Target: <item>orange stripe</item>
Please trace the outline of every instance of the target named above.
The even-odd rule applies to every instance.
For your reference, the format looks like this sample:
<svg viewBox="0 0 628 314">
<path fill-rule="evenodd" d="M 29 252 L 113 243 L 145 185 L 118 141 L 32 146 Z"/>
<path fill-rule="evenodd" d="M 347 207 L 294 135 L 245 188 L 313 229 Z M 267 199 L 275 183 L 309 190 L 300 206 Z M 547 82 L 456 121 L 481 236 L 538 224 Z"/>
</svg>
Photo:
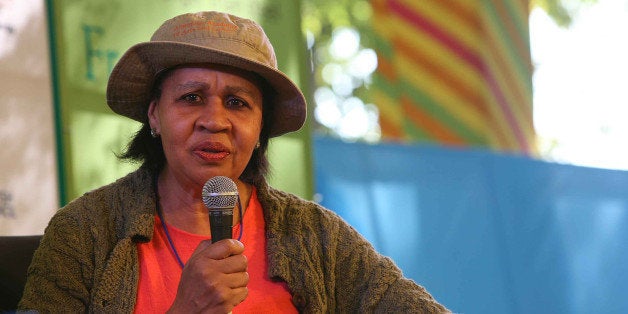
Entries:
<svg viewBox="0 0 628 314">
<path fill-rule="evenodd" d="M 389 139 L 404 140 L 406 136 L 405 132 L 400 125 L 389 119 L 385 115 L 380 115 L 380 126 L 383 139 L 384 138 Z"/>
<path fill-rule="evenodd" d="M 434 62 L 434 58 L 428 55 L 426 50 L 420 48 L 416 49 L 410 46 L 411 43 L 396 37 L 392 39 L 394 46 L 400 54 L 406 55 L 408 59 L 412 61 L 428 71 L 438 78 L 439 82 L 448 86 L 459 94 L 466 101 L 468 105 L 473 107 L 483 115 L 486 115 L 487 111 L 483 105 L 483 101 L 481 91 L 475 90 L 464 80 L 457 76 L 455 72 L 436 62 Z"/>
<path fill-rule="evenodd" d="M 525 38 L 519 37 L 514 24 L 508 19 L 507 8 L 498 1 L 492 4 L 517 52 L 517 56 L 510 56 L 495 30 L 490 28 L 486 29 L 480 18 L 479 7 L 457 0 L 426 0 L 429 4 L 424 7 L 435 6 L 444 7 L 450 15 L 455 15 L 458 23 L 463 21 L 482 31 L 483 35 L 478 39 L 483 47 L 494 47 L 484 51 L 482 58 L 489 58 L 482 62 L 497 80 L 500 89 L 513 113 L 521 131 L 529 139 L 534 139 L 534 132 L 531 122 L 531 96 L 524 77 L 519 76 L 512 64 L 510 58 L 527 57 L 531 76 L 532 65 L 529 61 L 529 52 L 526 48 Z M 431 76 L 437 77 L 438 83 L 448 87 L 463 100 L 468 100 L 470 106 L 483 106 L 477 110 L 486 117 L 487 122 L 492 122 L 483 135 L 495 149 L 514 151 L 529 150 L 529 148 L 520 148 L 511 138 L 512 126 L 504 125 L 505 120 L 504 115 L 494 95 L 487 95 L 488 90 L 475 88 L 453 70 L 451 66 L 447 67 L 445 61 L 435 62 L 430 56 L 430 51 L 412 46 L 421 44 L 416 42 L 404 42 L 399 38 L 394 37 L 403 35 L 386 31 L 391 28 L 383 28 L 378 30 L 383 38 L 393 38 L 391 43 L 396 48 L 394 51 L 401 54 L 414 63 L 418 64 Z M 420 106 L 404 96 L 396 105 L 400 107 L 407 121 L 417 126 L 427 134 L 436 140 L 447 143 L 463 144 L 464 140 L 447 125 L 432 116 Z M 383 137 L 392 136 L 398 138 L 409 138 L 402 125 L 382 114 L 380 118 Z M 378 53 L 378 73 L 389 82 L 397 81 L 400 74 L 393 63 L 393 59 L 386 59 Z M 374 19 L 378 19 L 379 23 L 388 24 L 391 19 L 388 0 L 372 0 Z M 517 9 L 526 9 L 529 0 L 511 0 L 516 2 Z M 397 0 L 419 11 L 424 10 L 409 0 Z M 447 21 L 434 21 L 439 25 Z"/>
<path fill-rule="evenodd" d="M 453 14 L 457 16 L 461 19 L 465 21 L 466 25 L 474 26 L 474 29 L 480 29 L 480 21 L 477 17 L 477 11 L 473 11 L 474 6 L 466 6 L 462 5 L 464 1 L 456 0 L 438 0 L 434 1 L 433 0 L 431 5 L 439 5 L 444 7 Z"/>
<path fill-rule="evenodd" d="M 402 109 L 397 99 L 392 97 L 389 93 L 391 91 L 385 91 L 377 88 L 371 90 L 370 94 L 373 101 L 377 105 L 379 109 L 380 125 L 383 137 L 394 137 L 401 140 L 405 135 L 403 128 L 404 115 L 401 111 Z"/>
<path fill-rule="evenodd" d="M 400 100 L 403 111 L 412 122 L 417 126 L 429 133 L 432 137 L 440 142 L 444 143 L 460 145 L 465 144 L 464 140 L 452 132 L 438 121 L 434 119 L 412 102 L 408 97 L 402 96 Z"/>
<path fill-rule="evenodd" d="M 385 79 L 391 82 L 393 82 L 397 80 L 397 75 L 393 65 L 389 60 L 385 58 L 379 53 L 377 55 L 378 64 L 377 67 L 377 73 L 382 75 Z"/>
<path fill-rule="evenodd" d="M 497 129 L 492 131 L 491 136 L 495 142 L 491 146 L 492 148 L 500 150 L 510 150 L 511 145 L 511 141 L 507 138 L 505 133 L 509 131 L 498 127 L 500 123 L 497 120 L 495 116 L 493 116 L 487 120 L 492 125 L 497 127 Z"/>
<path fill-rule="evenodd" d="M 498 52 L 488 51 L 487 54 L 487 70 L 491 72 L 498 79 L 497 81 L 503 94 L 508 101 L 509 106 L 514 113 L 518 122 L 520 128 L 525 128 L 525 126 L 532 124 L 532 102 L 531 95 L 525 90 L 520 81 L 513 72 L 514 70 L 512 66 L 508 66 L 503 58 L 503 54 Z M 492 42 L 492 36 L 487 36 L 488 40 Z M 510 126 L 514 127 L 518 126 Z"/>
<path fill-rule="evenodd" d="M 505 54 L 503 50 L 492 49 L 486 51 L 487 70 L 492 72 L 497 78 L 503 92 L 514 110 L 520 114 L 516 114 L 522 125 L 527 125 L 532 123 L 532 115 L 531 110 L 532 96 L 525 86 L 527 85 L 522 80 L 522 78 L 515 73 L 514 65 L 504 60 Z M 501 47 L 494 32 L 487 32 L 486 40 L 489 46 L 495 48 Z"/>
<path fill-rule="evenodd" d="M 502 24 L 506 26 L 507 33 L 509 38 L 514 42 L 518 56 L 511 56 L 514 58 L 523 58 L 527 59 L 530 57 L 528 52 L 529 50 L 526 44 L 521 37 L 519 33 L 515 27 L 513 20 L 511 20 L 515 17 L 510 16 L 504 4 L 503 0 L 499 0 L 495 1 L 490 1 L 493 3 L 502 22 Z"/>
<path fill-rule="evenodd" d="M 385 17 L 388 15 L 389 11 L 387 4 L 387 0 L 370 0 L 373 14 L 374 17 L 378 16 Z"/>
<path fill-rule="evenodd" d="M 470 5 L 466 2 L 457 0 L 453 2 L 445 0 L 425 0 L 421 1 L 411 0 L 400 0 L 407 7 L 426 19 L 430 20 L 431 23 L 436 25 L 445 32 L 473 50 L 477 50 L 481 43 L 479 40 L 481 31 L 481 21 L 473 9 L 479 5 L 474 2 Z"/>
</svg>

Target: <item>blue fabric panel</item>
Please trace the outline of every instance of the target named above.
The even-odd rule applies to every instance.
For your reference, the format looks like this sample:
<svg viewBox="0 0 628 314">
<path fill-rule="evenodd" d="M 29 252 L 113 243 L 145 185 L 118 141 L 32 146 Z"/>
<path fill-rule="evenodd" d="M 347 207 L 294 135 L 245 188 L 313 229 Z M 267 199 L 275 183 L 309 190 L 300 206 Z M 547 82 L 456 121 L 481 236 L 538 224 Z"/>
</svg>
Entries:
<svg viewBox="0 0 628 314">
<path fill-rule="evenodd" d="M 555 164 L 477 150 L 461 150 L 430 146 L 422 146 L 350 144 L 327 138 L 316 138 L 314 150 L 316 189 L 322 205 L 337 212 L 358 230 L 382 253 L 393 258 L 406 275 L 427 288 L 437 299 L 455 312 L 474 313 L 628 313 L 628 298 L 623 297 L 628 289 L 628 186 L 628 172 L 586 168 Z"/>
</svg>

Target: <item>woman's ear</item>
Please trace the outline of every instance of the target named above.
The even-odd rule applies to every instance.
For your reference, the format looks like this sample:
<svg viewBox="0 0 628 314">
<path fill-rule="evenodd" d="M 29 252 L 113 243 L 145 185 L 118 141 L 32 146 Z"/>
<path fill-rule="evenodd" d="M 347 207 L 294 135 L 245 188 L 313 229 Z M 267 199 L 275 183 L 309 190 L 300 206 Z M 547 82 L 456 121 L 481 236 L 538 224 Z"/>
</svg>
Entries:
<svg viewBox="0 0 628 314">
<path fill-rule="evenodd" d="M 157 101 L 156 100 L 152 100 L 149 105 L 147 114 L 150 128 L 159 131 L 160 127 L 159 118 L 158 114 Z"/>
</svg>

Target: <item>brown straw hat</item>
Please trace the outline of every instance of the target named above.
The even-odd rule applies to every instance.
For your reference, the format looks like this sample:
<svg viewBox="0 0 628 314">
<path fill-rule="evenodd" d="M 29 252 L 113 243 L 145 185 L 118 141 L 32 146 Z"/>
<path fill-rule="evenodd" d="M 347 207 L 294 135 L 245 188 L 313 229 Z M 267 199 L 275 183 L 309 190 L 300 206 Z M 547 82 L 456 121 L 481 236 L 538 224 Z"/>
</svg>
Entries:
<svg viewBox="0 0 628 314">
<path fill-rule="evenodd" d="M 107 103 L 114 112 L 141 122 L 146 121 L 147 109 L 156 74 L 164 70 L 179 65 L 205 63 L 226 65 L 252 72 L 264 78 L 275 91 L 274 104 L 274 116 L 271 123 L 270 137 L 274 137 L 300 129 L 306 119 L 306 103 L 302 92 L 285 74 L 278 70 L 276 58 L 273 47 L 260 25 L 251 20 L 219 12 L 200 12 L 180 15 L 164 22 L 153 35 L 150 41 L 134 45 L 123 55 L 114 68 L 109 78 L 107 90 Z"/>
</svg>

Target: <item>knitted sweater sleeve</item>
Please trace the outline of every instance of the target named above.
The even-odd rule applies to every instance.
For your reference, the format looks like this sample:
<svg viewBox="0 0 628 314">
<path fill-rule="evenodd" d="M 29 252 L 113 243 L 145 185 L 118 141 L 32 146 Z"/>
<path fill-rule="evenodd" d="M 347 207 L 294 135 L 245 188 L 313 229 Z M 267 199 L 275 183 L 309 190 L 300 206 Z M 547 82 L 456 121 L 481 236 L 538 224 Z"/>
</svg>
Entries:
<svg viewBox="0 0 628 314">
<path fill-rule="evenodd" d="M 268 247 L 271 276 L 282 278 L 287 282 L 293 295 L 293 301 L 299 310 L 305 313 L 448 313 L 447 309 L 440 304 L 422 287 L 405 277 L 391 259 L 378 253 L 369 242 L 337 214 L 319 205 L 263 185 L 257 190 L 266 214 Z"/>
<path fill-rule="evenodd" d="M 28 271 L 28 276 L 23 296 L 18 307 L 23 310 L 35 310 L 44 313 L 104 312 L 128 313 L 133 311 L 137 290 L 138 272 L 138 259 L 135 242 L 148 242 L 152 236 L 154 202 L 151 183 L 151 175 L 143 170 L 139 170 L 111 184 L 87 193 L 68 204 L 54 215 L 47 227 L 39 247 L 36 251 Z"/>
</svg>

